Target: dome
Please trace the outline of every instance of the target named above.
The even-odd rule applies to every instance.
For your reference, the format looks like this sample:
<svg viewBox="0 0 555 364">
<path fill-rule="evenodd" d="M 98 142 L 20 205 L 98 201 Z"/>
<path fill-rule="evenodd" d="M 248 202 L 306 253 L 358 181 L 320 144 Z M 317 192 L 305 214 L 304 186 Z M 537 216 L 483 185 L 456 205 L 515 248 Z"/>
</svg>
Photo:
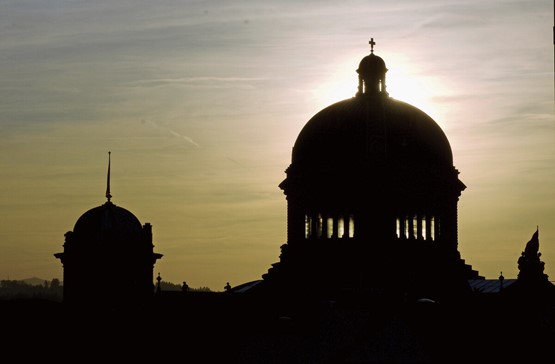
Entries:
<svg viewBox="0 0 555 364">
<path fill-rule="evenodd" d="M 131 212 L 108 201 L 102 205 L 91 209 L 84 213 L 76 222 L 74 228 L 73 233 L 88 240 L 101 240 L 113 238 L 117 239 L 122 238 L 126 240 L 141 234 L 142 228 L 141 224 L 137 217 Z"/>
<path fill-rule="evenodd" d="M 414 106 L 388 97 L 373 98 L 361 97 L 354 97 L 336 103 L 320 111 L 307 122 L 299 134 L 293 148 L 292 159 L 293 164 L 318 165 L 339 163 L 343 165 L 351 163 L 372 163 L 377 161 L 394 165 L 430 165 L 452 167 L 453 161 L 452 151 L 448 139 L 438 124 L 428 115 Z"/>
<path fill-rule="evenodd" d="M 369 74 L 384 74 L 387 70 L 384 60 L 380 57 L 372 53 L 362 59 L 357 70 L 358 73 L 362 75 Z"/>
<path fill-rule="evenodd" d="M 390 98 L 375 100 L 362 97 L 355 97 L 332 104 L 314 115 L 305 125 L 299 134 L 293 148 L 292 162 L 315 165 L 328 164 L 334 161 L 341 163 L 366 163 L 379 160 L 389 163 L 439 165 L 449 167 L 453 166 L 453 156 L 449 142 L 443 131 L 433 119 L 421 110 L 409 104 Z"/>
<path fill-rule="evenodd" d="M 374 54 L 373 48 L 375 44 L 373 37 L 370 42 L 372 52 L 360 61 L 357 71 L 359 75 L 358 91 L 355 97 L 338 102 L 327 107 L 316 114 L 307 122 L 299 134 L 293 148 L 292 165 L 310 169 L 317 166 L 326 166 L 345 171 L 345 166 L 371 167 L 379 165 L 387 165 L 394 168 L 412 169 L 417 168 L 421 171 L 440 168 L 453 169 L 453 158 L 450 144 L 442 129 L 431 117 L 421 110 L 407 103 L 391 98 L 386 90 L 386 65 L 382 58 Z"/>
</svg>

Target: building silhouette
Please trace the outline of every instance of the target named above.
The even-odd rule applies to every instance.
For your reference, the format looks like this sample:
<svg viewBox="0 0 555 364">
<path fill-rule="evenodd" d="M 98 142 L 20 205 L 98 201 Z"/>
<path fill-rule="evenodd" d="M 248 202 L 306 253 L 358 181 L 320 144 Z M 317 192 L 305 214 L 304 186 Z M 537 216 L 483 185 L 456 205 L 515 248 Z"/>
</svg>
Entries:
<svg viewBox="0 0 555 364">
<path fill-rule="evenodd" d="M 148 303 L 154 293 L 153 270 L 156 260 L 162 258 L 162 254 L 153 252 L 152 227 L 150 223 L 141 224 L 137 217 L 129 211 L 111 202 L 110 183 L 110 157 L 109 159 L 106 195 L 107 201 L 102 205 L 88 210 L 78 218 L 72 231 L 65 232 L 64 252 L 54 254 L 63 263 L 63 302 L 70 305 L 88 305 L 112 307 L 126 307 Z"/>
<path fill-rule="evenodd" d="M 533 235 L 518 260 L 520 273 L 517 279 L 486 279 L 462 259 L 458 245 L 458 201 L 466 186 L 459 178 L 449 141 L 437 122 L 418 108 L 388 96 L 385 61 L 375 54 L 373 38 L 370 53 L 361 60 L 358 69 L 358 91 L 352 98 L 335 103 L 316 113 L 304 126 L 295 141 L 285 179 L 279 185 L 287 199 L 287 242 L 281 246 L 280 258 L 256 281 L 226 287 L 225 292 L 196 292 L 183 283 L 181 291 L 163 291 L 159 272 L 155 290 L 153 268 L 162 255 L 153 251 L 151 224 L 142 225 L 130 211 L 111 203 L 109 162 L 105 204 L 86 211 L 65 236 L 64 251 L 55 255 L 64 265 L 64 307 L 87 307 L 87 312 L 55 309 L 54 316 L 32 321 L 36 328 L 61 327 L 63 343 L 83 352 L 132 358 L 174 361 L 177 354 L 159 348 L 174 348 L 186 359 L 197 358 L 197 362 L 254 363 L 397 363 L 545 362 L 552 362 L 554 356 L 549 346 L 555 338 L 555 286 L 549 281 L 539 254 L 539 228 Z"/>
<path fill-rule="evenodd" d="M 385 61 L 373 51 L 375 43 L 372 38 L 370 54 L 361 59 L 358 69 L 358 91 L 355 96 L 327 107 L 314 115 L 301 130 L 293 147 L 291 164 L 286 171 L 287 177 L 279 186 L 287 197 L 287 243 L 281 247 L 280 261 L 272 266 L 264 276 L 264 280 L 283 289 L 293 288 L 303 291 L 310 289 L 336 295 L 342 292 L 375 293 L 389 293 L 418 298 L 440 299 L 447 295 L 458 294 L 468 289 L 467 280 L 483 278 L 461 259 L 458 249 L 457 206 L 461 193 L 466 187 L 458 178 L 459 171 L 453 166 L 453 155 L 448 139 L 440 127 L 433 119 L 418 108 L 390 97 L 387 90 Z"/>
</svg>

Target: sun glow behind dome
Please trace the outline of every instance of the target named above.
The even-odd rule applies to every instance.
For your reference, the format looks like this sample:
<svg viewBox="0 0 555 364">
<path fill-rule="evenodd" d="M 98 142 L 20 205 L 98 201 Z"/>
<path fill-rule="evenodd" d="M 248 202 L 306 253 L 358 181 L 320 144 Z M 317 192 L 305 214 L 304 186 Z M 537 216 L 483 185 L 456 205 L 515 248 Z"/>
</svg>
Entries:
<svg viewBox="0 0 555 364">
<path fill-rule="evenodd" d="M 386 76 L 386 87 L 390 97 L 405 102 L 422 110 L 439 123 L 443 124 L 445 113 L 441 106 L 433 102 L 434 98 L 448 95 L 447 88 L 435 76 L 426 76 L 407 61 L 398 56 L 383 57 L 388 69 Z M 324 78 L 316 87 L 313 92 L 313 98 L 315 102 L 315 110 L 320 110 L 339 101 L 354 97 L 357 91 L 358 79 L 356 69 L 361 58 L 360 54 L 355 54 L 335 64 L 336 71 Z"/>
<path fill-rule="evenodd" d="M 395 69 L 390 69 L 387 73 L 386 85 L 389 95 L 397 100 L 405 102 L 420 109 L 441 124 L 444 119 L 445 113 L 439 105 L 433 101 L 435 97 L 446 96 L 446 89 L 439 80 L 432 76 L 419 76 L 419 73 L 410 67 Z"/>
<path fill-rule="evenodd" d="M 334 65 L 335 72 L 329 74 L 320 81 L 312 91 L 315 104 L 315 110 L 318 111 L 336 102 L 353 97 L 354 97 L 357 91 L 358 80 L 356 70 L 361 55 L 356 53 L 340 61 Z"/>
</svg>

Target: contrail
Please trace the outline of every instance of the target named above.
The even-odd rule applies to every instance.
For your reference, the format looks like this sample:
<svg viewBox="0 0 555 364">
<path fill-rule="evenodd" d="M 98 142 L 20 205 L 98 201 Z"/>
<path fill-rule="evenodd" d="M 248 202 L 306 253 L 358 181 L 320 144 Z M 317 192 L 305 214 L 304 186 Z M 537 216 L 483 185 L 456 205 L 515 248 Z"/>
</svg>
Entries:
<svg viewBox="0 0 555 364">
<path fill-rule="evenodd" d="M 170 135 L 183 139 L 189 143 L 193 145 L 198 148 L 200 145 L 194 141 L 194 140 L 187 136 L 181 134 L 170 129 L 166 127 L 163 127 L 151 121 L 142 119 L 142 123 L 147 123 L 155 127 L 155 128 L 167 131 Z"/>
<path fill-rule="evenodd" d="M 199 144 L 194 141 L 189 137 L 182 135 L 170 129 L 166 128 L 172 135 L 183 139 L 187 141 L 197 147 L 200 147 Z"/>
</svg>

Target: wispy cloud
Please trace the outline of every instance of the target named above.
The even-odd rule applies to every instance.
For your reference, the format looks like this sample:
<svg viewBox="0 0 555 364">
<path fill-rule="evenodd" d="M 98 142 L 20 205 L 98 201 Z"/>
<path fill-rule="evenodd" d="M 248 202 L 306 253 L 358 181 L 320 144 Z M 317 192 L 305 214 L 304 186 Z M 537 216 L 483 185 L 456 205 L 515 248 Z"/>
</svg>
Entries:
<svg viewBox="0 0 555 364">
<path fill-rule="evenodd" d="M 191 138 L 185 135 L 183 135 L 167 127 L 162 126 L 152 121 L 142 119 L 141 122 L 149 125 L 159 130 L 161 130 L 165 132 L 169 135 L 182 139 L 188 143 L 198 148 L 201 146 L 197 143 Z"/>
<path fill-rule="evenodd" d="M 268 81 L 267 79 L 255 77 L 181 77 L 179 78 L 149 79 L 132 81 L 128 83 L 130 86 L 155 87 L 162 87 L 167 85 L 188 87 L 201 88 L 216 88 L 227 89 L 231 88 L 244 89 L 254 89 L 262 82 Z"/>
</svg>

